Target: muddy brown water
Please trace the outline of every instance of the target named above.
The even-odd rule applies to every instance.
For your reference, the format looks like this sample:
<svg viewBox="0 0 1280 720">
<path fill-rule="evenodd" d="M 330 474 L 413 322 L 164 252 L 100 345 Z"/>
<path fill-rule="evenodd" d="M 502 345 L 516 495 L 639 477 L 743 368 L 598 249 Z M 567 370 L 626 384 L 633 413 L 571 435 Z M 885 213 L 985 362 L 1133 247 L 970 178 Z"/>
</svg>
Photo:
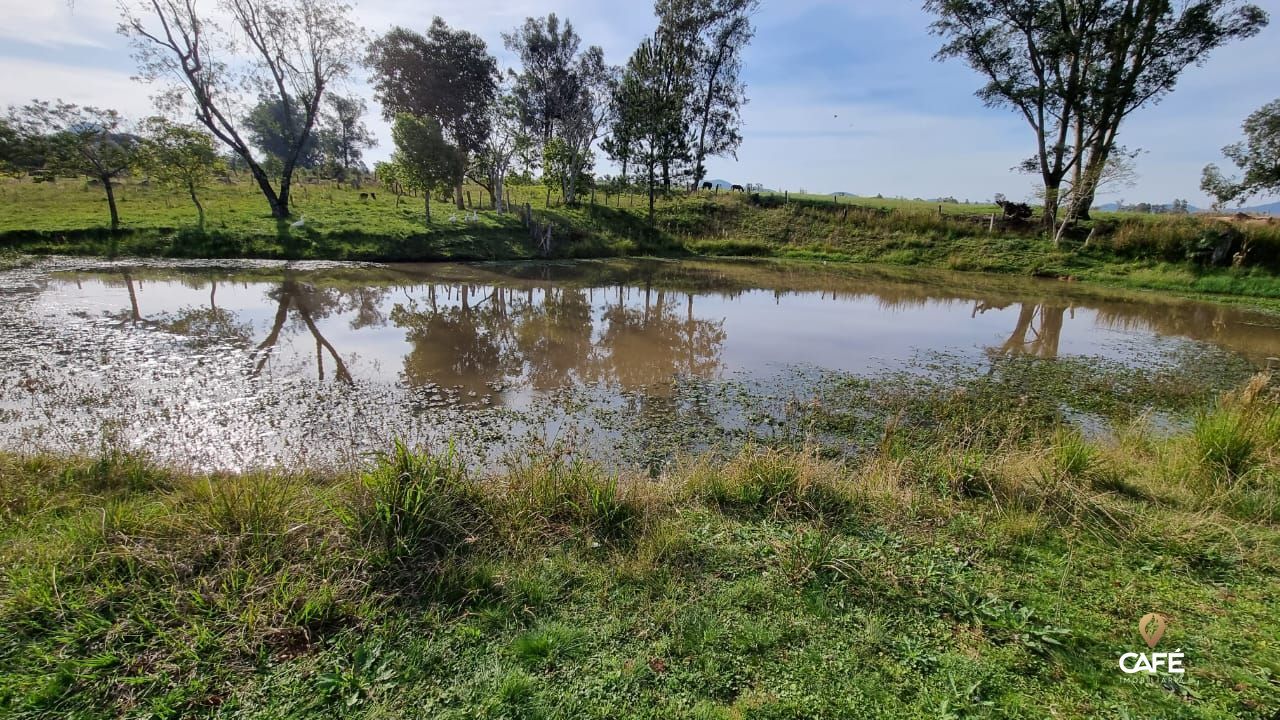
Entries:
<svg viewBox="0 0 1280 720">
<path fill-rule="evenodd" d="M 349 464 L 387 446 L 393 438 L 439 447 L 452 440 L 463 451 L 491 461 L 552 444 L 636 464 L 695 445 L 702 429 L 742 430 L 789 402 L 802 402 L 819 372 L 871 373 L 904 368 L 923 351 L 942 351 L 962 362 L 982 363 L 1007 355 L 1104 357 L 1137 364 L 1174 346 L 1217 346 L 1261 366 L 1280 353 L 1280 318 L 1237 308 L 1045 281 L 1006 279 L 961 274 L 752 262 L 626 260 L 528 264 L 385 265 L 251 262 L 121 262 L 51 259 L 0 273 L 0 444 L 10 449 L 92 452 L 106 444 L 144 449 L 167 461 L 202 468 Z"/>
</svg>

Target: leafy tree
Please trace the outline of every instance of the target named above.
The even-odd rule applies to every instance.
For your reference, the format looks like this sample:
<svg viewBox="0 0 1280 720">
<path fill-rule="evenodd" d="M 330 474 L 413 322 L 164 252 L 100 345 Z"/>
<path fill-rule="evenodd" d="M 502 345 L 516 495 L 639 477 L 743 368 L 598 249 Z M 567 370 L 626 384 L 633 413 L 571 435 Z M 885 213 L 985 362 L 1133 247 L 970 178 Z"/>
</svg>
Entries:
<svg viewBox="0 0 1280 720">
<path fill-rule="evenodd" d="M 210 179 L 226 166 L 218 155 L 212 138 L 205 132 L 196 128 L 173 123 L 162 117 L 152 117 L 144 123 L 145 136 L 141 151 L 141 163 L 148 173 L 158 179 L 162 185 L 186 191 L 198 212 L 198 227 L 203 230 L 205 223 L 205 211 L 196 191 L 207 186 Z"/>
<path fill-rule="evenodd" d="M 45 169 L 58 174 L 86 175 L 99 182 L 105 191 L 110 215 L 110 227 L 113 232 L 119 228 L 119 215 L 112 183 L 118 178 L 127 175 L 138 159 L 140 141 L 132 125 L 115 110 L 57 102 L 34 101 L 13 114 L 24 142 L 40 144 L 45 152 Z"/>
<path fill-rule="evenodd" d="M 745 86 L 740 79 L 741 54 L 755 34 L 749 17 L 759 8 L 759 0 L 657 0 L 655 10 L 659 20 L 659 32 L 683 37 L 683 42 L 672 46 L 690 53 L 688 64 L 692 73 L 688 112 L 694 137 L 692 141 L 692 187 L 696 188 L 706 175 L 705 163 L 708 156 L 735 155 L 741 143 L 740 124 L 740 108 L 747 102 Z"/>
<path fill-rule="evenodd" d="M 688 160 L 684 100 L 688 97 L 690 73 L 686 54 L 669 50 L 671 37 L 645 38 L 629 59 L 617 88 L 614 102 L 617 112 L 612 129 L 613 137 L 625 137 L 633 164 L 643 168 L 649 202 L 649 221 L 653 222 L 656 191 L 671 165 Z"/>
<path fill-rule="evenodd" d="M 118 30 L 132 41 L 141 76 L 146 81 L 168 83 L 159 103 L 165 107 L 192 106 L 197 120 L 242 159 L 262 191 L 276 219 L 289 218 L 293 171 L 307 150 L 327 87 L 349 75 L 364 43 L 364 32 L 351 19 L 351 7 L 340 0 L 222 0 L 219 7 L 228 19 L 225 23 L 198 9 L 195 0 L 119 0 L 123 19 Z M 273 101 L 283 106 L 284 134 L 288 141 L 276 187 L 238 126 L 247 97 Z"/>
<path fill-rule="evenodd" d="M 1168 0 L 1078 0 L 1074 2 L 1049 2 L 1045 0 L 927 0 L 925 9 L 937 16 L 932 30 L 944 39 L 938 58 L 961 58 L 988 80 L 977 95 L 991 107 L 1008 106 L 1022 115 L 1036 135 L 1037 153 L 1034 159 L 1046 191 L 1045 226 L 1052 228 L 1057 217 L 1064 178 L 1074 172 L 1077 186 L 1084 186 L 1089 176 L 1101 175 L 1110 158 L 1122 123 L 1131 113 L 1168 95 L 1185 68 L 1203 63 L 1211 51 L 1233 40 L 1255 35 L 1269 20 L 1258 6 L 1233 0 L 1193 0 L 1176 4 Z M 1074 214 L 1087 218 L 1094 195 L 1080 192 Z"/>
<path fill-rule="evenodd" d="M 425 36 L 400 27 L 394 28 L 370 46 L 368 61 L 373 70 L 377 95 L 389 119 L 403 113 L 435 120 L 464 162 L 482 149 L 489 133 L 491 117 L 490 109 L 496 96 L 498 79 L 497 62 L 489 53 L 483 40 L 470 32 L 452 29 L 437 16 Z M 461 175 L 454 189 L 457 208 L 464 208 Z"/>
<path fill-rule="evenodd" d="M 374 176 L 381 185 L 391 191 L 396 197 L 396 206 L 400 204 L 405 191 L 404 182 L 402 176 L 402 169 L 400 165 L 394 162 L 377 162 L 374 167 Z"/>
<path fill-rule="evenodd" d="M 1242 202 L 1258 194 L 1280 193 L 1280 98 L 1264 106 L 1250 115 L 1243 124 L 1245 140 L 1223 148 L 1223 154 L 1245 173 L 1242 179 L 1224 177 L 1216 165 L 1210 164 L 1204 170 L 1201 187 L 1207 193 L 1214 197 L 1220 206 L 1232 201 Z"/>
<path fill-rule="evenodd" d="M 328 111 L 321 115 L 321 148 L 340 172 L 339 179 L 348 180 L 353 169 L 362 167 L 363 150 L 377 146 L 377 140 L 361 120 L 367 111 L 367 105 L 362 98 L 330 94 L 327 98 Z"/>
<path fill-rule="evenodd" d="M 430 223 L 430 197 L 432 193 L 455 187 L 460 182 L 465 170 L 465 162 L 460 151 L 445 139 L 440 123 L 433 118 L 416 116 L 406 113 L 398 115 L 393 126 L 393 137 L 396 148 L 392 161 L 396 167 L 395 175 L 405 187 L 422 192 L 424 197 L 426 222 Z"/>
<path fill-rule="evenodd" d="M 285 104 L 271 98 L 263 98 L 255 105 L 242 122 L 251 144 L 269 158 L 275 161 L 274 166 L 281 170 L 290 156 L 294 157 L 294 167 L 309 169 L 317 168 L 321 160 L 320 139 L 318 132 L 310 133 L 305 141 L 295 154 L 293 129 L 301 122 Z"/>
</svg>

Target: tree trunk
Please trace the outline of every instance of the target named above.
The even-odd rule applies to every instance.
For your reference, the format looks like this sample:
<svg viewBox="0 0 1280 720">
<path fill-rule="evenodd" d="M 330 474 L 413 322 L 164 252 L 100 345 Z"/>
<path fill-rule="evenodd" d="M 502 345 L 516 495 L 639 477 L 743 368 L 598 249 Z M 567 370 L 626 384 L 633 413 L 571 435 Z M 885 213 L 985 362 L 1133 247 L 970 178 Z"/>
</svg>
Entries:
<svg viewBox="0 0 1280 720">
<path fill-rule="evenodd" d="M 119 228 L 119 216 L 111 180 L 111 177 L 101 177 L 100 179 L 103 184 L 108 202 L 110 217 L 110 228 L 113 233 Z"/>
<path fill-rule="evenodd" d="M 466 210 L 464 199 L 463 180 L 459 179 L 454 188 L 455 202 L 457 210 Z"/>
<path fill-rule="evenodd" d="M 496 211 L 500 213 L 505 212 L 506 208 L 504 194 L 504 185 L 501 173 L 496 173 L 491 183 L 491 198 L 493 201 L 493 206 Z"/>
<path fill-rule="evenodd" d="M 426 223 L 427 225 L 431 225 L 430 197 L 430 193 L 425 191 L 424 196 L 424 203 Z"/>
<path fill-rule="evenodd" d="M 197 196 L 194 183 L 188 183 L 188 189 L 190 196 L 198 211 L 198 226 L 199 230 L 203 231 L 205 227 L 205 211 Z"/>
</svg>

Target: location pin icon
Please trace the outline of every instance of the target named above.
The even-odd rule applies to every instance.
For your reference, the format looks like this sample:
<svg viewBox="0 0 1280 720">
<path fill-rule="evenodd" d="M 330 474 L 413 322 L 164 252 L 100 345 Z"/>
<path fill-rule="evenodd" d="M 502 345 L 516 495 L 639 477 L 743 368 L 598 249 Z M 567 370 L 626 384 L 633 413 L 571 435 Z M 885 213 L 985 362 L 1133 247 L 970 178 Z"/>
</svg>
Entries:
<svg viewBox="0 0 1280 720">
<path fill-rule="evenodd" d="M 1149 613 L 1141 618 L 1139 622 L 1139 631 L 1149 648 L 1154 649 L 1167 629 L 1167 622 L 1163 615 L 1156 613 Z"/>
</svg>

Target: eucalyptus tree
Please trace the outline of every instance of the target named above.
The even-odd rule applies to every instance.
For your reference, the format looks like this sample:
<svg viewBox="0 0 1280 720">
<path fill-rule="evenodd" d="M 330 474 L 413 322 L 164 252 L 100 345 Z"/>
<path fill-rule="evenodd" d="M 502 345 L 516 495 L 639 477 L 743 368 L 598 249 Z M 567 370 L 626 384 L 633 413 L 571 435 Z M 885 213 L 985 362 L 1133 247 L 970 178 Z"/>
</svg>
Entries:
<svg viewBox="0 0 1280 720">
<path fill-rule="evenodd" d="M 630 57 L 615 91 L 614 105 L 617 111 L 611 129 L 612 137 L 625 139 L 629 159 L 634 166 L 643 170 L 643 178 L 647 188 L 649 222 L 654 221 L 655 197 L 659 186 L 669 186 L 669 169 L 674 165 L 688 161 L 685 102 L 689 92 L 690 75 L 687 54 L 671 51 L 669 36 L 647 37 Z"/>
<path fill-rule="evenodd" d="M 340 0 L 223 0 L 203 5 L 197 0 L 119 0 L 122 16 L 119 32 L 131 40 L 142 80 L 166 85 L 158 100 L 164 109 L 187 107 L 194 111 L 194 118 L 243 161 L 266 199 L 275 219 L 289 218 L 293 172 L 310 142 L 328 87 L 349 76 L 364 44 L 364 32 L 351 18 L 351 7 Z M 279 103 L 288 148 L 282 160 L 277 186 L 257 158 L 239 125 L 251 103 L 260 101 Z M 216 22 L 210 7 L 217 7 L 228 21 Z"/>
<path fill-rule="evenodd" d="M 496 96 L 499 76 L 496 59 L 489 54 L 485 42 L 475 34 L 462 30 L 452 30 L 441 18 L 436 17 L 425 35 L 397 26 L 374 42 L 369 48 L 368 63 L 373 71 L 375 90 L 389 120 L 404 113 L 436 121 L 465 164 L 472 155 L 481 151 L 490 131 L 491 108 Z M 463 208 L 462 176 L 459 176 L 453 192 L 458 209 Z"/>
<path fill-rule="evenodd" d="M 115 110 L 59 102 L 35 101 L 11 113 L 17 135 L 26 145 L 40 147 L 45 169 L 55 174 L 83 175 L 93 178 L 104 190 L 109 210 L 111 231 L 117 230 L 120 222 L 114 187 L 115 180 L 128 174 L 138 161 L 141 142 L 135 126 Z"/>
<path fill-rule="evenodd" d="M 742 53 L 755 35 L 750 16 L 759 8 L 759 0 L 656 0 L 655 11 L 659 20 L 659 33 L 681 37 L 683 42 L 672 45 L 672 49 L 687 52 L 689 69 L 692 74 L 687 108 L 690 129 L 694 136 L 691 140 L 692 165 L 691 174 L 692 187 L 696 188 L 706 175 L 706 159 L 711 156 L 734 156 L 741 143 L 741 108 L 747 101 L 745 84 L 741 81 Z"/>
<path fill-rule="evenodd" d="M 241 122 L 249 144 L 272 162 L 270 167 L 278 172 L 291 156 L 294 160 L 294 167 L 302 169 L 313 169 L 319 166 L 322 157 L 320 132 L 313 131 L 300 146 L 296 146 L 295 129 L 300 121 L 295 110 L 274 98 L 264 98 L 251 108 Z"/>
<path fill-rule="evenodd" d="M 490 109 L 489 134 L 480 151 L 473 156 L 467 170 L 470 177 L 488 191 L 493 207 L 500 212 L 506 211 L 505 182 L 514 164 L 523 160 L 528 164 L 528 155 L 533 144 L 532 139 L 524 128 L 515 98 L 508 92 L 501 92 Z"/>
<path fill-rule="evenodd" d="M 367 112 L 367 104 L 360 97 L 331 94 L 327 97 L 327 110 L 321 114 L 321 147 L 332 165 L 340 171 L 340 180 L 350 179 L 352 169 L 362 167 L 363 151 L 377 146 L 377 140 L 364 123 L 362 118 Z"/>
<path fill-rule="evenodd" d="M 558 177 L 566 203 L 573 205 L 577 203 L 577 193 L 582 179 L 588 176 L 593 164 L 593 146 L 605 130 L 614 109 L 612 97 L 618 81 L 619 69 L 605 65 L 602 49 L 593 45 L 579 56 L 575 68 L 577 79 L 577 94 L 554 124 L 555 136 L 547 148 L 555 148 L 554 152 L 544 151 L 544 157 L 555 159 L 544 166 L 549 174 Z"/>
<path fill-rule="evenodd" d="M 1064 179 L 1074 173 L 1076 187 L 1084 187 L 1088 178 L 1102 176 L 1116 145 L 1122 122 L 1136 110 L 1160 100 L 1173 90 L 1183 70 L 1205 62 L 1210 52 L 1226 43 L 1257 34 L 1268 22 L 1267 14 L 1255 5 L 1237 0 L 1075 0 L 926 0 L 925 9 L 937 17 L 931 29 L 944 40 L 938 59 L 961 58 L 988 81 L 976 94 L 991 107 L 1010 107 L 1022 115 L 1035 134 L 1037 151 L 1027 165 L 1040 174 L 1046 197 L 1044 219 L 1050 229 L 1057 218 Z M 1095 194 L 1081 191 L 1072 213 L 1086 219 Z"/>
<path fill-rule="evenodd" d="M 206 132 L 196 128 L 174 123 L 162 117 L 153 117 L 144 122 L 144 139 L 141 151 L 141 164 L 148 174 L 158 179 L 162 185 L 186 192 L 198 211 L 198 226 L 202 231 L 205 226 L 205 209 L 198 196 L 198 190 L 207 186 L 214 174 L 224 167 L 212 139 Z"/>
<path fill-rule="evenodd" d="M 517 55 L 521 62 L 521 71 L 513 74 L 515 81 L 513 93 L 525 124 L 544 144 L 554 136 L 557 124 L 567 116 L 580 96 L 581 80 L 577 68 L 581 40 L 569 20 L 561 22 L 554 12 L 543 18 L 528 17 L 521 26 L 503 36 L 505 47 Z"/>
<path fill-rule="evenodd" d="M 1234 201 L 1242 201 L 1259 194 L 1280 194 L 1280 99 L 1268 103 L 1250 115 L 1243 124 L 1245 140 L 1223 148 L 1223 154 L 1243 171 L 1243 178 L 1225 178 L 1216 165 L 1211 164 L 1205 168 L 1201 185 L 1203 190 L 1214 197 L 1219 205 Z"/>
<path fill-rule="evenodd" d="M 568 204 L 575 204 L 580 181 L 591 169 L 594 145 L 608 125 L 613 108 L 611 101 L 619 70 L 606 64 L 603 51 L 599 46 L 582 47 L 581 39 L 568 20 L 563 22 L 553 13 L 544 18 L 527 18 L 523 25 L 503 36 L 506 47 L 521 59 L 521 70 L 514 75 L 513 95 L 529 133 L 541 140 L 545 182 L 559 185 Z"/>
</svg>

